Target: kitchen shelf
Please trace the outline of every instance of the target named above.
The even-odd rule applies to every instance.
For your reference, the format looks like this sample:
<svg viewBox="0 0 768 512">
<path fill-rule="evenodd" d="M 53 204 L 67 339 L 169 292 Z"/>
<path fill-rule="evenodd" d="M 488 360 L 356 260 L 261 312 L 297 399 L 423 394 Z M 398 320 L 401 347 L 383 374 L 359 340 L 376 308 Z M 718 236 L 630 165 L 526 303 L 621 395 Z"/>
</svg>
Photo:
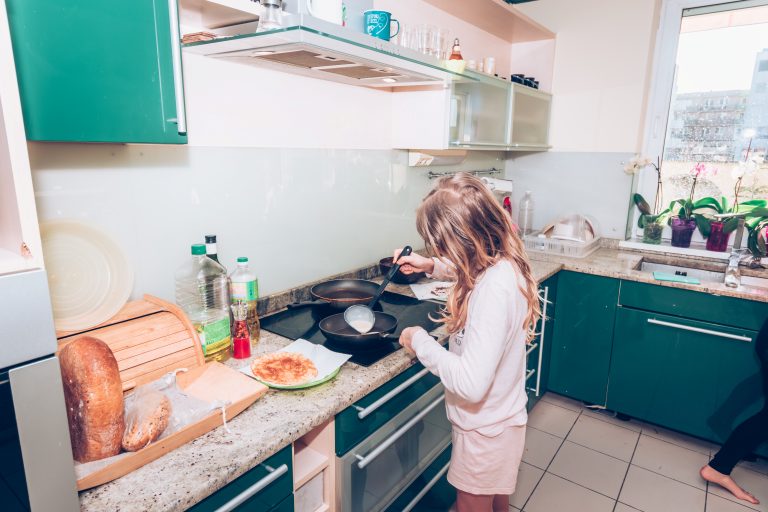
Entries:
<svg viewBox="0 0 768 512">
<path fill-rule="evenodd" d="M 455 0 L 424 0 L 428 3 L 452 15 L 510 43 L 519 43 L 554 39 L 555 34 L 530 18 L 514 6 L 502 0 L 476 0 L 472 2 L 459 2 Z"/>
<path fill-rule="evenodd" d="M 329 466 L 330 461 L 329 457 L 298 441 L 294 446 L 294 489 L 298 489 Z"/>
<path fill-rule="evenodd" d="M 467 72 L 457 73 L 445 68 L 440 60 L 400 46 L 305 15 L 285 15 L 284 20 L 286 25 L 279 29 L 220 37 L 214 40 L 190 43 L 183 46 L 184 51 L 245 64 L 274 68 L 307 76 L 360 86 L 395 90 L 400 87 L 427 86 L 444 86 L 456 81 L 469 82 L 510 83 L 501 79 L 480 73 Z M 251 25 L 250 30 L 255 30 L 255 25 Z"/>
</svg>

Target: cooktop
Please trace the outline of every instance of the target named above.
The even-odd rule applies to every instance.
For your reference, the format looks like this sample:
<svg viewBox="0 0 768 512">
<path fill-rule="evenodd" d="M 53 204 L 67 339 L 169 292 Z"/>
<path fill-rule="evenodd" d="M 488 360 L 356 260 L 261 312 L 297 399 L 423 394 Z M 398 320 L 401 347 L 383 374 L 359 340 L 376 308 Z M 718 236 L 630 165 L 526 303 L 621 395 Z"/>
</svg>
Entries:
<svg viewBox="0 0 768 512">
<path fill-rule="evenodd" d="M 351 350 L 347 347 L 334 346 L 333 342 L 325 337 L 319 329 L 318 321 L 337 312 L 326 306 L 309 306 L 284 310 L 260 319 L 262 329 L 293 340 L 301 338 L 339 352 L 353 354 L 349 361 L 362 366 L 369 366 L 390 354 L 402 348 L 397 341 L 402 331 L 409 326 L 422 326 L 428 333 L 439 325 L 429 318 L 430 314 L 433 318 L 437 318 L 442 304 L 429 301 L 423 301 L 410 297 L 385 291 L 375 309 L 392 315 L 398 319 L 398 325 L 391 337 L 392 341 L 383 341 L 378 348 L 366 350 Z"/>
</svg>

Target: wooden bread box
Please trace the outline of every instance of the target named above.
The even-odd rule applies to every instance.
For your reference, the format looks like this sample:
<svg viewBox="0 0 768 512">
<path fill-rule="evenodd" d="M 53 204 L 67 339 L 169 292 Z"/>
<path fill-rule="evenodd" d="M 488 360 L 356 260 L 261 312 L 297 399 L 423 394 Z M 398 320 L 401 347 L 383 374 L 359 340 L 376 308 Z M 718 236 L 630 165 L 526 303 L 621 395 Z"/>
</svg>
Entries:
<svg viewBox="0 0 768 512">
<path fill-rule="evenodd" d="M 117 361 L 124 393 L 128 393 L 134 388 L 153 381 L 170 372 L 183 368 L 188 370 L 177 374 L 177 384 L 186 394 L 207 402 L 221 401 L 228 404 L 225 408 L 227 421 L 237 415 L 266 393 L 267 387 L 241 373 L 218 362 L 205 362 L 200 341 L 193 326 L 179 307 L 146 294 L 143 299 L 127 303 L 118 314 L 105 323 L 85 331 L 75 332 L 57 332 L 59 350 L 79 337 L 86 335 L 100 339 L 110 347 Z M 185 444 L 223 424 L 222 412 L 218 409 L 199 421 L 154 442 L 139 451 L 119 454 L 115 461 L 85 476 L 78 475 L 77 488 L 83 490 L 109 482 L 134 470 Z"/>
</svg>

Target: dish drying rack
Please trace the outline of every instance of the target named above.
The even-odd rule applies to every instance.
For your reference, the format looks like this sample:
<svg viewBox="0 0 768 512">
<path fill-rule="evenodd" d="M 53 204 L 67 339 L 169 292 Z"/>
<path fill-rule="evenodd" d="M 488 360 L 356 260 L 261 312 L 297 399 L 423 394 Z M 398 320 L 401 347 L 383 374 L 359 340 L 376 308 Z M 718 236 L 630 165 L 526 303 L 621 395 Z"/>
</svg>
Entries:
<svg viewBox="0 0 768 512">
<path fill-rule="evenodd" d="M 540 231 L 536 231 L 522 237 L 527 251 L 532 252 L 543 253 L 574 258 L 583 258 L 588 256 L 600 247 L 600 237 L 598 236 L 588 242 L 575 241 L 544 237 L 539 237 Z"/>
</svg>

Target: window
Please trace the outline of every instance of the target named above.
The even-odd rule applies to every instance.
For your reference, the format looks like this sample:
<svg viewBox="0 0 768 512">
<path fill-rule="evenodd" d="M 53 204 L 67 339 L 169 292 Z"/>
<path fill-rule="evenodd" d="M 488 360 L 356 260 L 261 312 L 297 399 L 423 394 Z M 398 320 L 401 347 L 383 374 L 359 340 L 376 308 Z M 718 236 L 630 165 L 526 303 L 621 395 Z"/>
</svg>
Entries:
<svg viewBox="0 0 768 512">
<path fill-rule="evenodd" d="M 654 86 L 651 92 L 645 148 L 646 156 L 662 155 L 662 204 L 667 205 L 674 199 L 687 197 L 692 180 L 690 170 L 700 163 L 717 172 L 698 181 L 695 197 L 724 196 L 733 202 L 735 177 L 748 160 L 753 171 L 743 181 L 739 199 L 743 200 L 768 196 L 768 134 L 763 130 L 768 122 L 768 100 L 765 95 L 768 66 L 768 0 L 745 0 L 723 4 L 702 0 L 665 0 L 655 58 Z M 655 173 L 649 170 L 642 175 L 638 190 L 647 198 L 653 198 L 655 191 Z M 719 115 L 712 113 L 713 108 L 719 110 Z"/>
</svg>

